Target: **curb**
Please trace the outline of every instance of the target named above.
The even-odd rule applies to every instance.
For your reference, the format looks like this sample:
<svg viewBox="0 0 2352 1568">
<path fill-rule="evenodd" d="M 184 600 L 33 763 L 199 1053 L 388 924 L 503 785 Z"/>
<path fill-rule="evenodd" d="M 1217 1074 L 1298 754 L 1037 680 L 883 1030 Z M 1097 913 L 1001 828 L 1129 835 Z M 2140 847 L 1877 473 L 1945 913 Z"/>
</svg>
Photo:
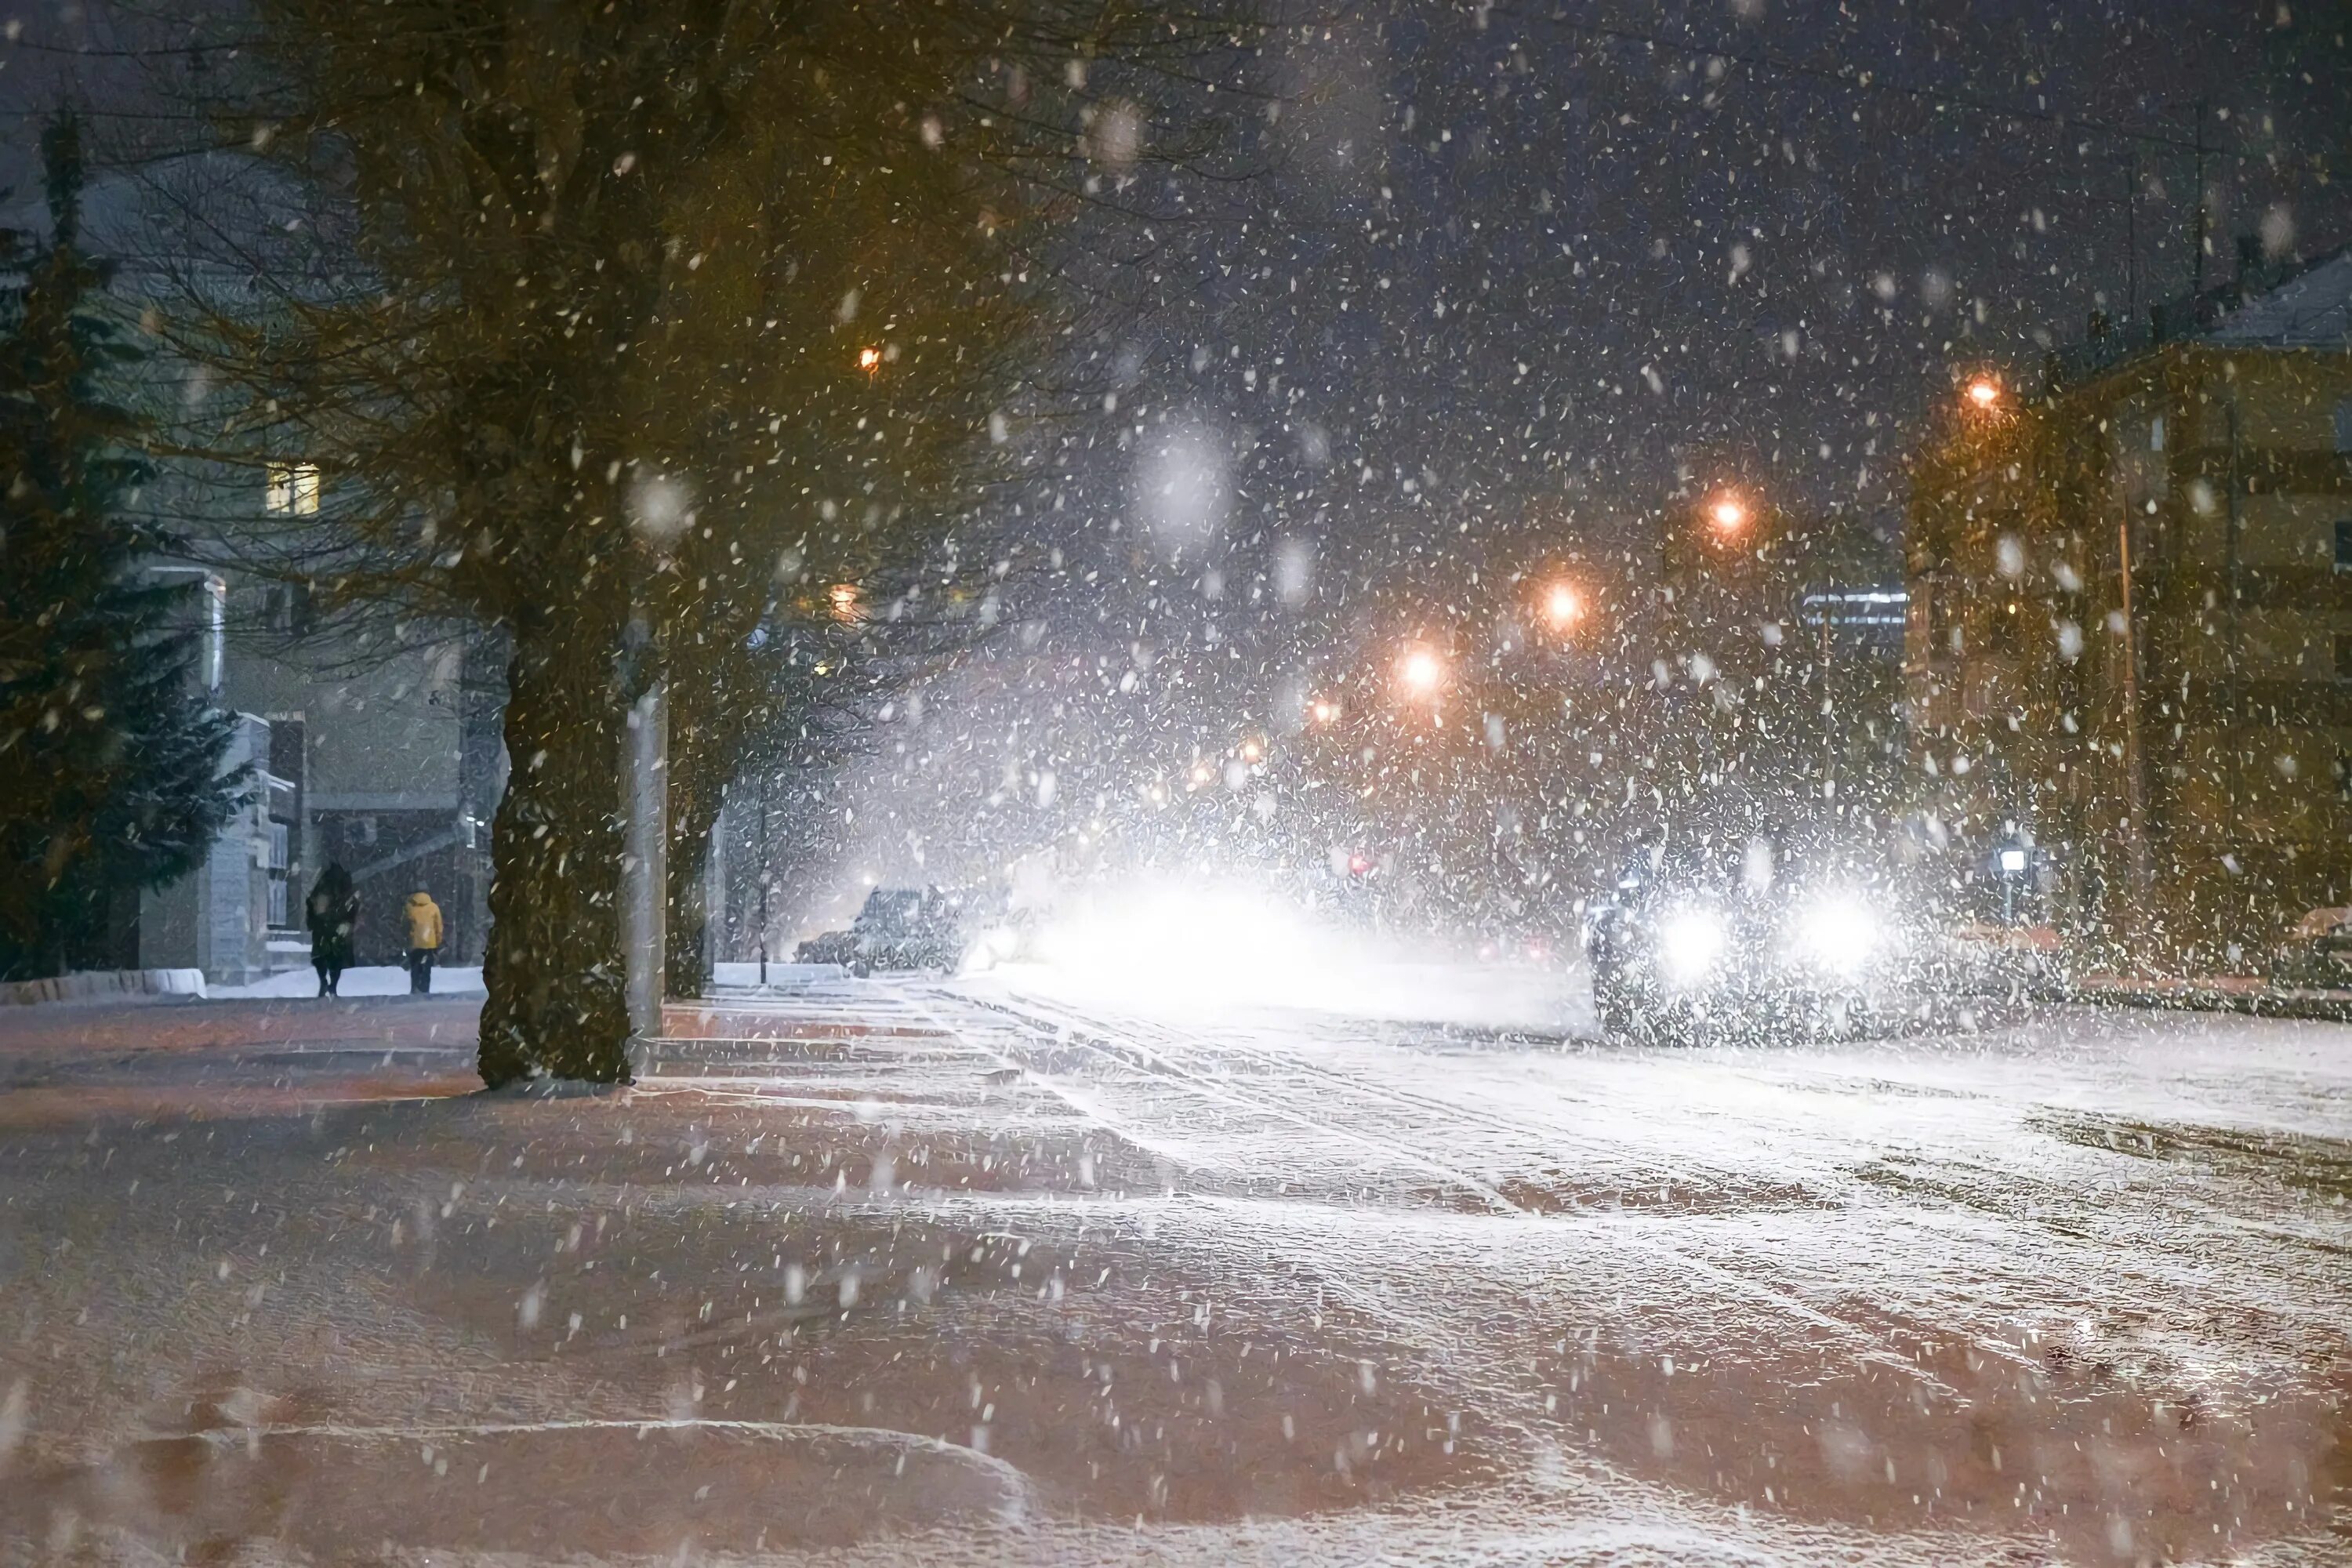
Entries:
<svg viewBox="0 0 2352 1568">
<path fill-rule="evenodd" d="M 26 1005 L 133 997 L 207 996 L 204 972 L 194 967 L 73 973 L 39 980 L 0 983 L 0 1005 Z"/>
<path fill-rule="evenodd" d="M 2165 991 L 2099 987 L 2076 987 L 2064 994 L 2065 999 L 2079 1003 L 2158 1010 L 2231 1013 L 2243 1016 L 2316 1021 L 2352 1022 L 2352 996 L 2338 994 L 2222 991 L 2214 988 Z"/>
</svg>

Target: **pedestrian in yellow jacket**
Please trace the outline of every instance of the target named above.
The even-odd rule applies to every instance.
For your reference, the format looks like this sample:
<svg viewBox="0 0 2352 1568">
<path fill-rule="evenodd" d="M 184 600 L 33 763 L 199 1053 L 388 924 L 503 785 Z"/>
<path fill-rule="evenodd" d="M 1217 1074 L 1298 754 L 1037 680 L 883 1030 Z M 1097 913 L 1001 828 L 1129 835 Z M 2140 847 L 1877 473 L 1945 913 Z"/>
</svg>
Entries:
<svg viewBox="0 0 2352 1568">
<path fill-rule="evenodd" d="M 408 940 L 406 963 L 410 976 L 412 994 L 430 994 L 432 967 L 443 939 L 443 919 L 441 910 L 429 893 L 421 889 L 411 894 L 405 907 Z"/>
</svg>

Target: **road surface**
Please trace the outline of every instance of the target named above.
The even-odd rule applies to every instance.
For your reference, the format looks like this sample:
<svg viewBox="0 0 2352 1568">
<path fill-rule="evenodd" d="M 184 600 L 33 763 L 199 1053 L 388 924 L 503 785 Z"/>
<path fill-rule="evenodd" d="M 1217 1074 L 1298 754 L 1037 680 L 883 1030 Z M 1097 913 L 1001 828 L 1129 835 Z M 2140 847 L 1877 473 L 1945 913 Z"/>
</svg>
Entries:
<svg viewBox="0 0 2352 1568">
<path fill-rule="evenodd" d="M 787 997 L 681 1008 L 639 1088 L 550 1098 L 469 1093 L 470 1004 L 445 999 L 25 1010 L 0 1035 L 0 1562 L 837 1561 L 846 1546 L 900 1562 L 1717 1563 L 2346 1563 L 2352 1548 L 2352 1027 L 2056 1007 L 1990 1015 L 1892 1041 L 1632 1050 L 1583 1039 L 1267 1011 L 1174 1021 L 1049 998 L 1003 980 L 958 985 L 841 982 Z"/>
</svg>

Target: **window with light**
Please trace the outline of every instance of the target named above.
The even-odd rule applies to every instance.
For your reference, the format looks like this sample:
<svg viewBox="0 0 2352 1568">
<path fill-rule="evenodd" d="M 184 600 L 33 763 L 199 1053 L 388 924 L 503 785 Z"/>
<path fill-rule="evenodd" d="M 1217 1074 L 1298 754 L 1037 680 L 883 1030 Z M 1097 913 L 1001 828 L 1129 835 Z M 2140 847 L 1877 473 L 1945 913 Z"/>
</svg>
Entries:
<svg viewBox="0 0 2352 1568">
<path fill-rule="evenodd" d="M 265 500 L 266 510 L 274 515 L 311 515 L 319 512 L 321 486 L 321 471 L 316 464 L 305 462 L 273 462 L 268 465 Z"/>
</svg>

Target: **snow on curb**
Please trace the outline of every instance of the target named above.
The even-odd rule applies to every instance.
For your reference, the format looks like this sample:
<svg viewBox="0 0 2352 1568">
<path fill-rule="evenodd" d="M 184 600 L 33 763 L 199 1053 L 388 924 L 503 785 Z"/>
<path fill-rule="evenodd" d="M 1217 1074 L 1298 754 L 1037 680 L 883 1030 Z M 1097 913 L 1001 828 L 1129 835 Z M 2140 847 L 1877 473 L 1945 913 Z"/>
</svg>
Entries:
<svg viewBox="0 0 2352 1568">
<path fill-rule="evenodd" d="M 318 984 L 314 972 L 308 967 L 287 971 L 246 985 L 215 984 L 208 994 L 215 999 L 302 999 L 315 996 Z M 394 965 L 363 965 L 343 971 L 338 993 L 344 998 L 406 996 L 410 994 L 410 980 L 404 968 Z M 436 966 L 432 978 L 433 996 L 479 996 L 486 993 L 479 965 Z"/>
<path fill-rule="evenodd" d="M 37 1005 L 144 997 L 158 999 L 177 996 L 206 997 L 208 989 L 202 971 L 194 968 L 162 968 L 73 973 L 46 979 L 0 983 L 0 1005 Z"/>
</svg>

